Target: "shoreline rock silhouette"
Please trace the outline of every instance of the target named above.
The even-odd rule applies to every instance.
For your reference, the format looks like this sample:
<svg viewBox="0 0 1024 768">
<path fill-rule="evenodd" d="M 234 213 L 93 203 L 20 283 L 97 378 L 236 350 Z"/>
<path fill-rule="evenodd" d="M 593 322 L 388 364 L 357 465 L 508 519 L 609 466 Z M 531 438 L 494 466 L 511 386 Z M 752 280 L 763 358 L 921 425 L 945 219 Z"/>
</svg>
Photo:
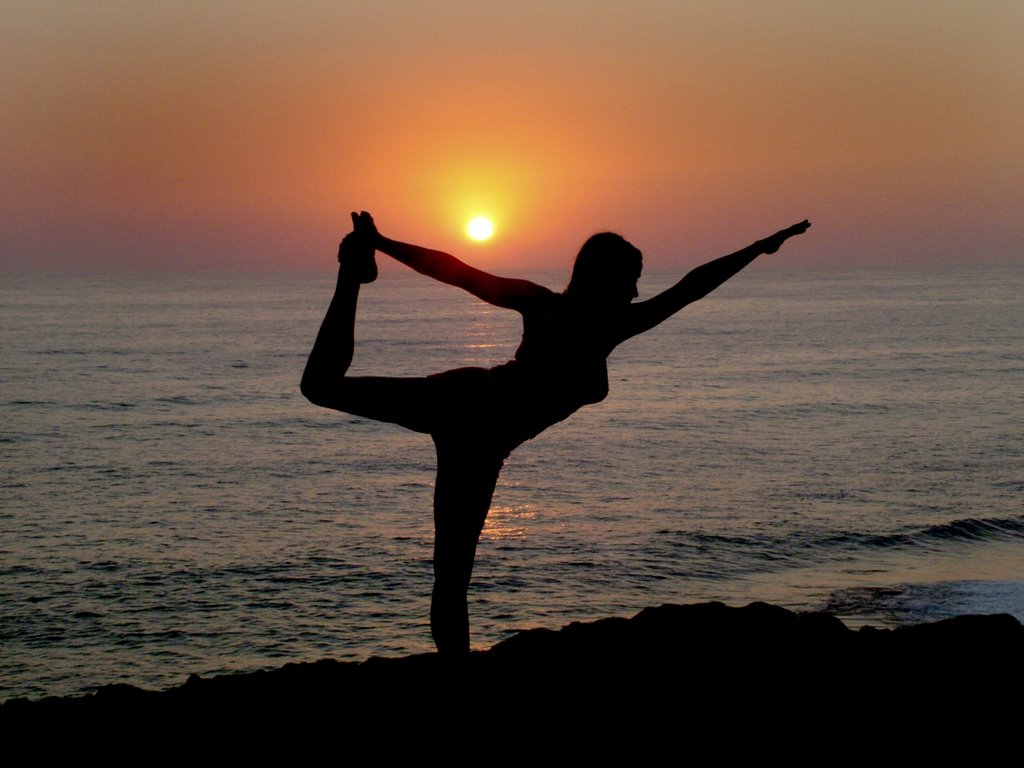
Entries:
<svg viewBox="0 0 1024 768">
<path fill-rule="evenodd" d="M 498 717 L 527 718 L 541 727 L 566 720 L 615 727 L 603 737 L 622 743 L 641 734 L 663 739 L 668 731 L 705 734 L 798 732 L 821 735 L 837 729 L 868 734 L 880 746 L 903 734 L 1003 733 L 1007 739 L 1016 729 L 1018 697 L 1024 678 L 1024 627 L 1012 615 L 966 616 L 896 629 L 849 629 L 836 617 L 822 613 L 796 613 L 760 602 L 741 607 L 704 603 L 647 608 L 632 617 L 571 624 L 559 630 L 530 629 L 466 658 L 451 659 L 435 653 L 398 658 L 372 658 L 363 662 L 292 663 L 275 670 L 203 678 L 193 674 L 183 685 L 157 692 L 126 685 L 108 685 L 87 696 L 35 700 L 15 699 L 0 705 L 0 721 L 7 725 L 137 721 L 180 722 L 182 718 L 256 716 L 284 722 L 330 718 L 341 732 L 356 740 L 398 726 L 437 728 L 452 719 L 477 726 Z"/>
</svg>

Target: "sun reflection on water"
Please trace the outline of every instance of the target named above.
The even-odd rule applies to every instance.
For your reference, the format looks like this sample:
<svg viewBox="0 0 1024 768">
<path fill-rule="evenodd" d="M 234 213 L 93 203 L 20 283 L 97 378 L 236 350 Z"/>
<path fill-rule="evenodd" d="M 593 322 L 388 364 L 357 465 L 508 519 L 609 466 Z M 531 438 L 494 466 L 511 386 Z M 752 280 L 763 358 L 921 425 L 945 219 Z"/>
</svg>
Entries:
<svg viewBox="0 0 1024 768">
<path fill-rule="evenodd" d="M 496 506 L 491 508 L 481 534 L 481 539 L 494 541 L 525 540 L 526 536 L 526 522 L 536 518 L 536 511 L 528 505 L 520 505 L 516 506 Z"/>
</svg>

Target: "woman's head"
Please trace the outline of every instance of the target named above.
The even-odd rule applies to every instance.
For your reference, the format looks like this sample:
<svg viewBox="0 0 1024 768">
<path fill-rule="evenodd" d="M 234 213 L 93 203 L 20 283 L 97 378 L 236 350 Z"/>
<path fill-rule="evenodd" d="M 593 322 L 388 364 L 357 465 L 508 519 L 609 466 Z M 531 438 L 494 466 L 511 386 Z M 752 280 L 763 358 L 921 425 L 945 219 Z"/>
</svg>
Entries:
<svg viewBox="0 0 1024 768">
<path fill-rule="evenodd" d="M 605 232 L 593 235 L 585 242 L 576 258 L 566 295 L 591 302 L 628 303 L 637 296 L 636 284 L 642 269 L 642 253 L 617 233 Z"/>
</svg>

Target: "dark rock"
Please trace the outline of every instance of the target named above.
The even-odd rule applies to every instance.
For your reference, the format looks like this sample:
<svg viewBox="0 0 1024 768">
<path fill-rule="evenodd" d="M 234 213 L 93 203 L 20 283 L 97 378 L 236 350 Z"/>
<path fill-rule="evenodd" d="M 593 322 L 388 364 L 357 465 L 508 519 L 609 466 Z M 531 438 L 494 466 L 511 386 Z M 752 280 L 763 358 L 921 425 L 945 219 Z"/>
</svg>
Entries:
<svg viewBox="0 0 1024 768">
<path fill-rule="evenodd" d="M 747 735 L 732 746 L 755 748 L 750 734 L 818 743 L 836 738 L 837 729 L 865 748 L 853 753 L 912 750 L 902 739 L 930 734 L 931 744 L 982 728 L 991 735 L 1015 733 L 1018 713 L 1005 696 L 1018 697 L 1024 681 L 1024 628 L 1011 616 L 970 616 L 895 630 L 849 630 L 835 616 L 797 613 L 759 602 L 739 609 L 711 603 L 645 609 L 631 619 L 614 618 L 571 624 L 559 631 L 538 629 L 521 632 L 488 650 L 455 660 L 429 654 L 395 659 L 374 658 L 362 663 L 325 660 L 267 671 L 203 678 L 192 674 L 182 686 L 159 693 L 122 685 L 104 686 L 91 696 L 37 701 L 13 700 L 0 707 L 0 721 L 7 725 L 146 721 L 149 725 L 207 718 L 260 718 L 278 725 L 328 721 L 335 733 L 355 742 L 374 734 L 428 732 L 434 737 L 450 728 L 482 736 L 494 722 L 528 724 L 531 734 L 567 744 L 575 738 L 595 749 L 599 744 L 668 743 L 680 738 Z"/>
</svg>

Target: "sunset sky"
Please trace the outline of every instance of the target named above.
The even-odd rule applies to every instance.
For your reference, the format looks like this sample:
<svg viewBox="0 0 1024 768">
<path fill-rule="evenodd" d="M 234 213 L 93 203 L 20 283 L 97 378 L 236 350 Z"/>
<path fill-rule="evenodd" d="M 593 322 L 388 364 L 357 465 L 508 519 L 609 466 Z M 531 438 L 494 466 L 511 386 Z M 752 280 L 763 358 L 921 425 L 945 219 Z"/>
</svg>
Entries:
<svg viewBox="0 0 1024 768">
<path fill-rule="evenodd" d="M 291 269 L 329 268 L 352 209 L 369 209 L 386 235 L 452 251 L 479 266 L 503 271 L 568 264 L 583 238 L 597 230 L 618 230 L 644 251 L 648 265 L 685 269 L 807 217 L 815 224 L 809 235 L 774 258 L 788 264 L 1021 263 L 1024 239 L 1024 2 L 1006 1 L 706 2 L 559 0 L 504 2 L 92 2 L 7 0 L 0 10 L 0 270 Z M 482 244 L 465 237 L 465 222 L 478 213 L 492 217 L 496 235 Z"/>
</svg>

